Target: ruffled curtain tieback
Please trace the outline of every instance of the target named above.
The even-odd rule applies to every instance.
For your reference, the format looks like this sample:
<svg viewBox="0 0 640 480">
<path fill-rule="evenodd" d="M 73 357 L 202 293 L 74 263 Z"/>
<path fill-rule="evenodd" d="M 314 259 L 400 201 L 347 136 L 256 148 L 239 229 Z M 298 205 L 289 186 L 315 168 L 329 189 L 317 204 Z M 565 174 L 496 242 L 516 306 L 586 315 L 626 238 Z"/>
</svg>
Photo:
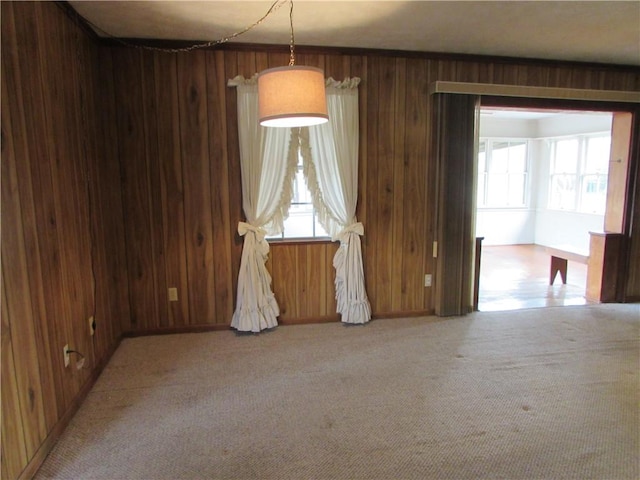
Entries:
<svg viewBox="0 0 640 480">
<path fill-rule="evenodd" d="M 238 233 L 240 236 L 244 236 L 250 231 L 254 233 L 258 242 L 262 242 L 266 236 L 266 231 L 263 229 L 242 221 L 238 225 Z"/>
<path fill-rule="evenodd" d="M 354 233 L 360 236 L 364 236 L 364 225 L 360 222 L 356 222 L 346 227 L 331 239 L 335 241 L 339 240 L 341 243 L 346 242 L 348 238 L 350 233 Z"/>
</svg>

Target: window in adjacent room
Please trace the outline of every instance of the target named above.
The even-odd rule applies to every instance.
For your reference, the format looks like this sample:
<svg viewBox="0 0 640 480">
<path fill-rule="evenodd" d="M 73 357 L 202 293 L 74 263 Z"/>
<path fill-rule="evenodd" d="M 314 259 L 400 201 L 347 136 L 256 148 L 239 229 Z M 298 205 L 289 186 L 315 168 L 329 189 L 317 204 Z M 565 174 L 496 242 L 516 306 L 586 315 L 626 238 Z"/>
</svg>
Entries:
<svg viewBox="0 0 640 480">
<path fill-rule="evenodd" d="M 499 208 L 515 208 L 527 206 L 528 190 L 528 140 L 505 140 L 486 138 L 479 141 L 478 167 L 478 184 L 477 199 L 478 207 Z"/>
<path fill-rule="evenodd" d="M 554 140 L 550 141 L 550 171 L 549 208 L 588 213 L 603 214 L 606 206 L 606 197 L 609 157 L 611 138 L 610 133 L 605 134 L 583 135 Z"/>
</svg>

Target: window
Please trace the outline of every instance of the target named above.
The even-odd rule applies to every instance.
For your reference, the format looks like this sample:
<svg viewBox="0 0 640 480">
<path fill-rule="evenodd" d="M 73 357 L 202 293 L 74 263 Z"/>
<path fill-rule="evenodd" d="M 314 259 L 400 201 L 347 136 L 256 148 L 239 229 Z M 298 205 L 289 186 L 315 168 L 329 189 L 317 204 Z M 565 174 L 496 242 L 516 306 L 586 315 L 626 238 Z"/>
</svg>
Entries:
<svg viewBox="0 0 640 480">
<path fill-rule="evenodd" d="M 478 207 L 507 208 L 523 207 L 527 205 L 528 189 L 528 141 L 522 140 L 480 139 L 478 159 L 478 180 L 477 201 Z"/>
<path fill-rule="evenodd" d="M 316 211 L 313 206 L 311 195 L 307 187 L 303 172 L 302 157 L 299 152 L 297 169 L 293 187 L 293 196 L 288 217 L 284 222 L 284 229 L 282 234 L 266 237 L 270 240 L 321 238 L 325 238 L 329 237 L 327 233 L 320 224 L 317 219 Z"/>
<path fill-rule="evenodd" d="M 611 141 L 610 133 L 609 134 L 585 135 L 554 140 L 550 142 L 550 152 L 551 156 L 550 171 L 549 208 L 590 213 L 603 214 L 605 209 L 610 145 Z"/>
</svg>

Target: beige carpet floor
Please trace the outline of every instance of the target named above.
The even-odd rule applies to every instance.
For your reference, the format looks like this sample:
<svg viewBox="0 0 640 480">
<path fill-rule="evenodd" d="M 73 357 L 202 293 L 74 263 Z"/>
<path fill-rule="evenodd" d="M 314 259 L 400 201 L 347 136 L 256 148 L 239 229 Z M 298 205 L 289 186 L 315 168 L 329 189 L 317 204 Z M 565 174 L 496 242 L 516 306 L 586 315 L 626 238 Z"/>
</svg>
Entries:
<svg viewBox="0 0 640 480">
<path fill-rule="evenodd" d="M 433 317 L 379 320 L 364 326 L 346 327 L 338 323 L 283 327 L 258 335 L 237 335 L 231 331 L 125 339 L 39 473 L 37 479 L 496 479 L 640 479 L 639 364 L 640 305 L 630 305 L 594 305 L 473 314 L 459 318 L 440 319 Z"/>
</svg>

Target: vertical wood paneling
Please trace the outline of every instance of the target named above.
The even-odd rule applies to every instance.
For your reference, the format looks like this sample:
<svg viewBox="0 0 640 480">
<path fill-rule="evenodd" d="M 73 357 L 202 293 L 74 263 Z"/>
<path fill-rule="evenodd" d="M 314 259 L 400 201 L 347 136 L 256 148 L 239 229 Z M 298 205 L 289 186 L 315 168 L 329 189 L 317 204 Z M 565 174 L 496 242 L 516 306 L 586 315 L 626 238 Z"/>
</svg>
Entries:
<svg viewBox="0 0 640 480">
<path fill-rule="evenodd" d="M 366 73 L 361 84 L 366 93 L 362 95 L 359 87 L 359 102 L 364 104 L 359 108 L 369 113 L 364 117 L 360 117 L 359 121 L 361 132 L 366 132 L 366 138 L 361 138 L 359 154 L 360 155 L 359 168 L 360 174 L 359 183 L 360 192 L 358 208 L 362 215 L 361 219 L 364 223 L 365 234 L 361 241 L 363 249 L 363 267 L 365 274 L 365 285 L 373 313 L 377 311 L 377 272 L 375 260 L 377 249 L 377 233 L 380 224 L 376 206 L 377 202 L 377 178 L 378 150 L 374 143 L 377 133 L 379 120 L 377 100 L 379 93 L 380 78 L 379 73 L 379 58 L 367 58 L 367 66 Z"/>
<path fill-rule="evenodd" d="M 159 53 L 154 56 L 155 90 L 157 106 L 158 144 L 158 163 L 160 167 L 160 188 L 162 220 L 163 248 L 165 253 L 164 274 L 166 288 L 178 288 L 178 300 L 170 302 L 166 299 L 164 304 L 167 312 L 165 325 L 160 322 L 159 326 L 180 326 L 188 324 L 189 312 L 184 209 L 184 189 L 182 175 L 182 163 L 179 120 L 177 68 L 175 56 Z"/>
<path fill-rule="evenodd" d="M 118 159 L 118 146 L 116 121 L 103 121 L 105 117 L 115 119 L 115 98 L 111 49 L 101 48 L 95 56 L 92 72 L 94 93 L 101 92 L 96 103 L 96 111 L 102 114 L 95 121 L 95 127 L 98 131 L 94 167 L 93 192 L 95 196 L 93 218 L 96 235 L 94 239 L 97 296 L 96 303 L 96 320 L 97 332 L 94 338 L 98 346 L 98 358 L 103 359 L 119 339 L 124 328 L 130 324 L 129 295 L 129 288 L 127 276 L 125 232 L 121 183 L 121 171 Z"/>
<path fill-rule="evenodd" d="M 326 279 L 326 285 L 325 289 L 326 293 L 326 308 L 327 316 L 336 316 L 337 308 L 337 302 L 335 290 L 335 270 L 333 266 L 333 260 L 340 244 L 336 242 L 327 246 L 326 255 L 325 272 L 327 272 Z"/>
<path fill-rule="evenodd" d="M 297 63 L 323 67 L 328 77 L 359 76 L 362 80 L 360 87 L 360 141 L 358 218 L 364 222 L 363 255 L 367 290 L 375 316 L 434 311 L 433 288 L 424 287 L 424 273 L 435 274 L 436 266 L 431 253 L 435 237 L 435 162 L 429 151 L 431 100 L 427 93 L 429 84 L 437 80 L 470 81 L 567 87 L 578 85 L 606 84 L 610 88 L 619 88 L 637 78 L 626 73 L 603 72 L 565 65 L 408 58 L 388 56 L 325 54 L 298 52 Z M 186 124 L 200 113 L 183 113 L 188 103 L 183 84 L 179 85 L 179 113 L 172 108 L 157 106 L 155 115 L 165 134 L 180 132 L 179 152 L 174 154 L 173 170 L 192 171 L 194 155 L 184 143 L 187 133 L 193 137 L 189 142 L 196 145 L 197 171 L 209 170 L 209 177 L 202 183 L 189 184 L 184 176 L 180 193 L 184 204 L 168 202 L 162 193 L 165 245 L 181 242 L 179 209 L 192 211 L 202 204 L 202 195 L 210 197 L 210 209 L 198 212 L 205 228 L 213 234 L 213 288 L 214 294 L 213 316 L 195 314 L 189 309 L 182 312 L 187 317 L 185 324 L 227 324 L 234 304 L 242 241 L 236 232 L 237 222 L 242 219 L 240 177 L 235 90 L 224 85 L 225 81 L 239 74 L 248 77 L 266 68 L 287 65 L 288 52 L 257 50 L 205 52 L 203 63 L 200 53 L 179 54 L 179 78 L 188 76 L 198 79 L 197 95 L 206 98 L 206 126 Z M 273 247 L 270 262 L 276 296 L 286 312 L 282 318 L 315 316 L 320 304 L 326 305 L 322 315 L 332 316 L 335 302 L 332 282 L 319 303 L 308 294 L 317 288 L 318 280 L 309 278 L 308 269 L 316 261 L 296 245 Z M 202 265 L 178 254 L 166 271 L 188 276 L 189 297 L 201 300 L 207 296 L 192 292 L 194 271 Z M 172 80 L 162 81 L 171 72 L 173 60 L 165 59 L 162 65 L 156 61 L 156 85 L 171 85 Z M 186 241 L 189 251 L 193 250 L 193 220 L 185 213 Z M 166 325 L 154 318 L 148 328 L 177 327 L 181 322 L 170 315 Z M 334 274 L 330 256 L 325 256 L 324 279 L 332 279 Z M 200 286 L 212 281 L 202 272 L 204 280 L 196 275 Z M 138 286 L 132 285 L 132 297 L 138 296 Z M 203 68 L 207 82 L 201 92 Z M 176 219 L 178 228 L 171 229 L 172 218 Z M 299 285 L 286 286 L 293 277 Z M 197 142 L 208 139 L 206 147 Z M 128 76 L 116 69 L 115 75 Z M 164 92 L 166 106 L 170 95 Z M 304 247 L 315 251 L 315 245 Z"/>
<path fill-rule="evenodd" d="M 144 136 L 148 182 L 149 223 L 151 227 L 151 256 L 152 276 L 154 291 L 154 303 L 156 307 L 157 316 L 155 320 L 161 325 L 168 325 L 168 295 L 165 259 L 164 234 L 163 228 L 157 228 L 165 223 L 162 205 L 162 164 L 158 161 L 159 153 L 159 122 L 157 94 L 156 94 L 155 55 L 145 54 L 142 58 L 141 78 L 143 85 Z"/>
<path fill-rule="evenodd" d="M 118 142 L 122 179 L 122 186 L 128 272 L 128 280 L 130 288 L 130 325 L 128 329 L 145 329 L 154 324 L 157 317 L 156 312 L 152 258 L 152 235 L 150 221 L 149 191 L 144 134 L 143 89 L 141 82 L 141 53 L 136 50 L 124 50 L 114 56 L 115 82 L 117 109 Z"/>
<path fill-rule="evenodd" d="M 406 291 L 406 283 L 402 282 L 406 273 L 403 269 L 403 262 L 394 261 L 398 258 L 393 252 L 399 251 L 404 244 L 405 220 L 404 214 L 405 208 L 405 173 L 408 165 L 405 146 L 405 128 L 408 122 L 403 121 L 406 117 L 405 111 L 406 105 L 407 75 L 406 59 L 397 59 L 395 67 L 395 89 L 394 104 L 395 120 L 393 156 L 396 160 L 392 162 L 393 166 L 393 212 L 392 249 L 390 254 L 392 258 L 391 267 L 391 311 L 401 311 L 402 298 Z"/>
<path fill-rule="evenodd" d="M 270 255 L 271 259 L 272 287 L 275 296 L 280 308 L 280 318 L 284 321 L 298 318 L 298 301 L 300 300 L 297 295 L 298 286 L 297 283 L 297 250 L 300 245 L 277 245 L 275 244 L 271 246 Z"/>
<path fill-rule="evenodd" d="M 378 117 L 377 128 L 372 143 L 377 151 L 377 165 L 373 174 L 375 180 L 369 183 L 369 198 L 374 200 L 376 220 L 379 230 L 370 233 L 376 235 L 376 251 L 373 257 L 375 261 L 375 311 L 392 311 L 392 297 L 394 288 L 392 276 L 393 264 L 398 259 L 394 257 L 393 243 L 394 211 L 394 167 L 396 160 L 394 149 L 395 131 L 398 126 L 396 122 L 395 109 L 396 83 L 395 62 L 393 58 L 384 57 L 379 60 L 379 80 L 375 112 Z"/>
<path fill-rule="evenodd" d="M 8 54 L 3 55 L 2 76 L 2 114 L 1 211 L 3 236 L 1 244 L 3 285 L 7 292 L 4 299 L 7 303 L 3 310 L 7 317 L 6 323 L 10 332 L 14 363 L 19 368 L 14 368 L 17 392 L 14 397 L 18 403 L 27 457 L 31 458 L 45 437 L 47 429 L 35 330 L 35 321 L 32 303 L 25 237 L 25 232 L 34 226 L 28 223 L 31 216 L 28 212 L 31 199 L 21 195 L 18 179 L 18 170 L 22 159 L 29 155 L 26 133 L 26 114 L 24 110 L 22 87 L 19 77 L 15 25 L 12 10 L 3 7 L 2 14 L 3 19 L 2 40 L 3 46 L 8 46 L 13 54 L 10 59 Z"/>
<path fill-rule="evenodd" d="M 360 133 L 358 171 L 358 191 L 356 211 L 357 218 L 364 226 L 365 234 L 361 241 L 363 262 L 363 266 L 365 277 L 365 285 L 368 295 L 372 295 L 369 289 L 370 284 L 367 280 L 369 273 L 366 265 L 368 232 L 369 228 L 367 214 L 367 203 L 366 198 L 368 174 L 367 173 L 369 161 L 367 139 L 369 138 L 368 133 L 368 97 L 367 93 L 369 89 L 367 77 L 367 61 L 366 57 L 360 56 L 352 56 L 350 61 L 351 71 L 351 76 L 361 78 L 359 89 L 359 127 Z"/>
<path fill-rule="evenodd" d="M 37 219 L 37 233 L 40 246 L 40 259 L 46 309 L 46 321 L 49 334 L 47 339 L 50 346 L 50 362 L 53 367 L 54 377 L 56 384 L 56 401 L 59 417 L 63 413 L 69 403 L 73 390 L 72 379 L 65 375 L 58 352 L 71 338 L 67 320 L 68 310 L 68 297 L 67 290 L 64 286 L 63 272 L 65 268 L 60 231 L 62 225 L 59 219 L 63 215 L 58 206 L 51 165 L 62 158 L 54 142 L 44 142 L 44 151 L 38 161 L 31 162 L 30 178 L 34 192 L 39 192 L 40 200 L 35 203 Z M 36 102 L 30 105 L 28 99 L 23 104 L 28 108 L 33 108 L 28 115 L 33 122 L 31 130 L 47 138 L 57 138 L 53 124 L 54 120 L 52 111 L 60 108 L 57 99 L 60 95 L 59 76 L 52 68 L 53 62 L 49 52 L 40 46 L 30 57 L 31 67 L 23 66 L 41 77 L 41 87 L 34 87 L 32 93 L 36 98 Z M 48 37 L 54 26 L 43 20 L 46 14 L 38 3 L 35 12 L 40 37 Z M 19 156 L 28 162 L 26 153 Z M 61 138 L 58 143 L 62 145 L 65 142 Z M 23 62 L 26 56 L 20 56 Z"/>
<path fill-rule="evenodd" d="M 427 183 L 427 134 L 426 130 L 428 97 L 426 64 L 422 61 L 407 60 L 407 82 L 405 90 L 406 118 L 404 141 L 406 146 L 405 157 L 405 171 L 403 189 L 407 198 L 403 205 L 404 209 L 403 234 L 401 266 L 402 278 L 402 300 L 399 310 L 405 312 L 422 310 L 424 302 L 425 288 L 420 288 L 424 274 L 434 272 L 425 269 L 425 249 L 427 241 L 424 235 L 424 224 L 432 222 L 431 209 L 426 201 Z"/>
<path fill-rule="evenodd" d="M 22 219 L 25 225 L 24 236 L 34 319 L 35 338 L 38 346 L 38 360 L 40 367 L 44 398 L 50 398 L 51 402 L 45 402 L 46 427 L 51 428 L 57 419 L 58 412 L 64 408 L 63 402 L 56 395 L 56 382 L 60 392 L 61 380 L 57 370 L 53 368 L 55 357 L 51 358 L 50 340 L 51 333 L 46 320 L 46 311 L 42 278 L 43 273 L 40 258 L 40 239 L 38 233 L 38 210 L 35 199 L 39 191 L 39 182 L 31 180 L 31 174 L 34 164 L 38 164 L 45 156 L 44 145 L 39 140 L 46 134 L 42 123 L 36 120 L 43 118 L 41 90 L 42 81 L 40 71 L 29 66 L 30 59 L 38 55 L 35 44 L 18 39 L 25 50 L 23 55 L 17 55 L 13 57 L 14 64 L 19 67 L 8 71 L 7 83 L 3 80 L 3 103 L 14 106 L 15 118 L 25 119 L 18 129 L 23 132 L 27 143 L 22 151 L 21 161 L 16 163 L 17 174 L 22 202 Z M 20 32 L 36 31 L 35 18 L 18 14 L 15 18 Z M 3 110 L 3 123 L 10 127 L 11 121 Z M 10 99 L 6 88 L 10 88 L 17 93 Z M 25 115 L 25 111 L 34 111 L 35 115 Z M 12 22 L 12 18 L 8 16 L 7 21 Z M 30 92 L 24 96 L 22 92 Z M 20 74 L 28 71 L 27 75 Z M 8 151 L 15 151 L 13 147 Z"/>
<path fill-rule="evenodd" d="M 22 417 L 20 409 L 19 390 L 17 382 L 17 378 L 7 303 L 7 298 L 4 286 L 4 279 L 2 279 L 1 294 L 1 349 L 0 353 L 1 381 L 0 387 L 2 391 L 1 399 L 2 429 L 1 435 L 2 445 L 2 456 L 3 478 L 16 478 L 27 463 L 28 459 L 24 435 L 25 431 L 22 424 Z"/>
<path fill-rule="evenodd" d="M 237 124 L 237 112 L 236 93 L 234 89 L 226 88 L 225 109 L 226 115 L 219 120 L 229 126 L 226 130 L 227 136 L 226 140 L 228 149 L 229 201 L 230 230 L 227 235 L 231 246 L 232 260 L 231 269 L 234 297 L 237 291 L 237 281 L 243 242 L 237 231 L 238 221 L 245 219 L 242 209 L 241 180 L 241 173 L 239 157 L 239 144 Z M 236 52 L 225 52 L 224 56 L 225 74 L 226 78 L 232 78 L 236 76 L 238 71 Z M 261 62 L 268 61 L 268 57 L 266 53 L 258 56 Z"/>
<path fill-rule="evenodd" d="M 335 276 L 332 261 L 338 246 L 338 242 L 321 242 L 288 244 L 279 242 L 273 242 L 267 267 L 273 275 L 273 290 L 280 307 L 281 313 L 280 319 L 282 323 L 295 323 L 309 321 L 319 321 L 336 318 L 334 280 Z"/>
<path fill-rule="evenodd" d="M 128 316 L 128 299 L 121 294 L 127 291 L 123 256 L 122 219 L 119 165 L 112 149 L 115 143 L 113 105 L 104 98 L 113 93 L 110 65 L 108 75 L 100 75 L 100 51 L 53 2 L 2 2 L 2 278 L 2 478 L 30 477 L 46 454 L 45 439 L 56 433 L 91 376 L 95 376 L 98 361 L 103 362 L 120 337 L 120 320 Z M 64 367 L 62 349 L 65 344 L 83 353 L 86 360 L 84 368 Z M 90 337 L 88 319 L 93 313 L 100 320 L 95 337 Z M 113 298 L 107 305 L 106 292 Z"/>
<path fill-rule="evenodd" d="M 181 54 L 177 58 L 180 114 L 180 134 L 182 150 L 183 178 L 185 189 L 188 193 L 185 199 L 185 220 L 186 228 L 190 323 L 214 323 L 216 303 L 213 262 L 213 229 L 211 211 L 210 165 L 209 154 L 207 99 L 207 74 L 204 51 L 193 55 Z"/>
<path fill-rule="evenodd" d="M 228 324 L 232 316 L 234 303 L 232 275 L 232 256 L 231 245 L 229 241 L 229 232 L 234 230 L 231 223 L 229 204 L 229 189 L 234 187 L 230 182 L 228 165 L 229 161 L 226 139 L 227 135 L 227 122 L 217 120 L 225 118 L 225 99 L 228 88 L 222 52 L 209 52 L 206 57 L 208 102 L 209 134 L 209 154 L 211 165 L 209 182 L 211 193 L 211 210 L 212 214 L 215 284 L 214 288 L 216 305 L 215 324 Z"/>
<path fill-rule="evenodd" d="M 303 313 L 306 317 L 323 317 L 328 315 L 324 300 L 327 296 L 327 277 L 329 273 L 325 268 L 327 253 L 327 247 L 323 244 L 309 244 L 300 249 L 300 255 L 298 261 L 304 264 L 305 270 L 305 276 L 303 281 L 306 291 Z"/>
</svg>

